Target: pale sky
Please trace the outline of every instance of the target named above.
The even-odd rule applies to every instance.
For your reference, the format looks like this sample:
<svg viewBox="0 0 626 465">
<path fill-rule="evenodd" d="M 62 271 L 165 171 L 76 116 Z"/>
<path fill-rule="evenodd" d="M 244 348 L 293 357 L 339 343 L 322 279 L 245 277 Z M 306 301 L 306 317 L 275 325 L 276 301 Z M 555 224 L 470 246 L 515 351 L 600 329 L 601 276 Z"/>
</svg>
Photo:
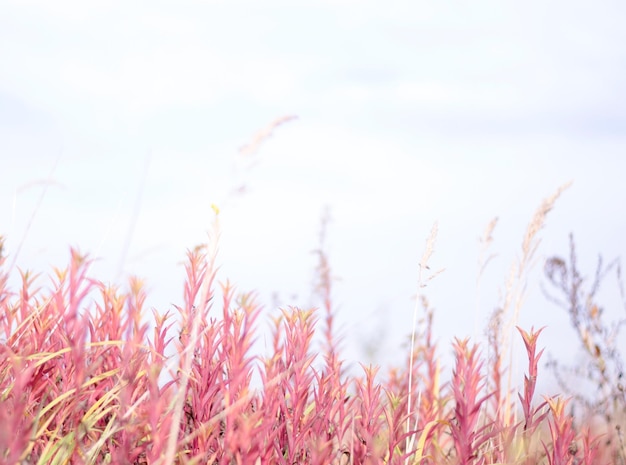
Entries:
<svg viewBox="0 0 626 465">
<path fill-rule="evenodd" d="M 582 270 L 591 275 L 599 252 L 608 259 L 622 255 L 626 226 L 621 210 L 626 198 L 624 151 L 626 147 L 626 42 L 624 3 L 615 1 L 434 1 L 310 1 L 52 2 L 0 1 L 0 155 L 4 180 L 0 185 L 0 233 L 7 236 L 8 253 L 17 257 L 17 266 L 45 272 L 66 264 L 70 244 L 98 258 L 92 274 L 101 280 L 122 282 L 131 273 L 147 278 L 151 304 L 163 311 L 181 300 L 184 251 L 205 240 L 213 202 L 222 209 L 221 279 L 230 278 L 242 290 L 256 290 L 268 313 L 274 312 L 272 294 L 277 293 L 282 304 L 309 306 L 320 216 L 328 205 L 332 216 L 327 238 L 337 283 L 334 291 L 348 360 L 363 360 L 363 341 L 381 334 L 379 362 L 399 361 L 399 347 L 410 329 L 418 262 L 433 222 L 438 221 L 439 235 L 431 267 L 446 269 L 425 291 L 435 309 L 435 331 L 445 354 L 452 336 L 481 336 L 486 319 L 497 302 L 511 263 L 518 256 L 524 231 L 539 203 L 566 181 L 574 181 L 549 216 L 538 258 L 567 251 L 569 231 L 576 233 Z M 540 262 L 528 283 L 528 301 L 520 316 L 523 327 L 548 325 L 543 342 L 553 354 L 569 354 L 577 348 L 565 314 L 540 296 Z M 476 288 L 478 238 L 493 216 L 500 218 L 492 251 L 499 254 L 484 276 L 477 301 Z M 238 149 L 276 118 L 288 115 L 299 117 L 279 127 L 254 156 L 253 166 L 236 165 Z M 245 182 L 247 194 L 229 198 L 230 190 Z M 615 295 L 610 295 L 611 311 L 624 311 Z"/>
</svg>

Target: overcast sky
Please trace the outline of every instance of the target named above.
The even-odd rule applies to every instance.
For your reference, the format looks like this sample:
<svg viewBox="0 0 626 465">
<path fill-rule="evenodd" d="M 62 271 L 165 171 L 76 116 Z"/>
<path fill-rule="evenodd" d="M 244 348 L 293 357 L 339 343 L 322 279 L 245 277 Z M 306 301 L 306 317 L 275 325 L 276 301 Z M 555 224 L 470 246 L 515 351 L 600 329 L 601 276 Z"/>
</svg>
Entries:
<svg viewBox="0 0 626 465">
<path fill-rule="evenodd" d="M 8 251 L 21 267 L 45 271 L 66 264 L 70 244 L 98 258 L 92 273 L 101 280 L 122 282 L 130 273 L 145 276 L 153 305 L 163 311 L 181 300 L 184 251 L 205 240 L 213 202 L 222 209 L 221 278 L 230 278 L 243 290 L 255 290 L 271 314 L 275 292 L 281 304 L 309 305 L 321 213 L 329 206 L 332 218 L 327 237 L 336 282 L 335 295 L 347 358 L 363 361 L 363 342 L 380 336 L 378 362 L 398 361 L 400 346 L 410 328 L 418 262 L 433 222 L 438 221 L 439 234 L 431 268 L 446 268 L 425 290 L 435 310 L 435 330 L 445 353 L 453 336 L 481 336 L 488 315 L 497 304 L 511 263 L 519 256 L 523 234 L 536 208 L 564 182 L 574 181 L 549 216 L 538 258 L 566 253 L 568 232 L 575 232 L 582 267 L 591 276 L 598 252 L 611 259 L 623 253 L 624 236 L 626 120 L 626 5 L 617 1 L 352 1 L 52 2 L 1 1 L 0 7 L 0 232 L 7 236 Z M 520 316 L 523 327 L 549 325 L 544 342 L 554 354 L 571 354 L 576 347 L 564 313 L 542 298 L 538 290 L 542 267 L 539 261 L 528 285 L 528 301 Z M 478 295 L 476 290 L 478 238 L 494 216 L 500 217 L 492 251 L 499 254 L 485 273 Z M 241 160 L 239 149 L 277 118 L 295 114 L 297 118 L 278 127 L 250 160 Z M 623 311 L 612 282 L 611 311 Z M 231 197 L 228 192 L 245 183 L 246 193 Z"/>
</svg>

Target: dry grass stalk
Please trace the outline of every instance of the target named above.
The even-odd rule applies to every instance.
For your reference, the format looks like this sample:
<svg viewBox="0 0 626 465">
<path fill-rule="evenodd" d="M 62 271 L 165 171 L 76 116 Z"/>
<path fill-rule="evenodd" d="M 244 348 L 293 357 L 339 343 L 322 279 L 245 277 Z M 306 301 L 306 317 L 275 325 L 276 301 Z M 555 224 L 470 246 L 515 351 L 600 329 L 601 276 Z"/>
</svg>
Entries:
<svg viewBox="0 0 626 465">
<path fill-rule="evenodd" d="M 503 303 L 500 308 L 494 311 L 490 325 L 493 340 L 498 346 L 496 353 L 499 359 L 495 362 L 501 371 L 504 366 L 502 362 L 508 351 L 508 372 L 506 388 L 503 403 L 504 407 L 503 418 L 514 420 L 511 408 L 511 397 L 514 349 L 511 342 L 514 328 L 518 323 L 519 313 L 525 297 L 526 275 L 532 266 L 540 241 L 537 235 L 544 226 L 547 215 L 552 209 L 556 201 L 560 196 L 572 183 L 567 183 L 557 189 L 554 194 L 543 200 L 528 226 L 522 241 L 522 255 L 511 267 L 509 277 L 506 282 Z"/>
</svg>

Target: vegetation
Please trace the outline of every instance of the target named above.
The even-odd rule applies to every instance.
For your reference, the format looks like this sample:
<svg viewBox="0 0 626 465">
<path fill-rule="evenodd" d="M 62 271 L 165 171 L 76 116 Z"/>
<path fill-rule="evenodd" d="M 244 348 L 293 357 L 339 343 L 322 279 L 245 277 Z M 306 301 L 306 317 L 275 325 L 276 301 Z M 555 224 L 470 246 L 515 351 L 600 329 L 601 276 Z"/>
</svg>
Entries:
<svg viewBox="0 0 626 465">
<path fill-rule="evenodd" d="M 594 401 L 568 391 L 564 397 L 539 397 L 535 391 L 543 351 L 537 347 L 542 330 L 515 328 L 524 288 L 524 277 L 538 247 L 537 235 L 562 188 L 540 206 L 523 239 L 522 256 L 512 269 L 501 308 L 494 312 L 489 325 L 486 351 L 468 340 L 455 340 L 453 375 L 442 373 L 433 334 L 434 315 L 420 289 L 435 276 L 427 265 L 436 236 L 435 227 L 422 257 L 411 344 L 404 366 L 381 373 L 380 368 L 363 365 L 359 376 L 345 374 L 333 329 L 332 283 L 328 258 L 322 244 L 318 253 L 321 309 L 283 308 L 273 322 L 273 339 L 269 355 L 254 354 L 253 346 L 259 325 L 260 307 L 252 293 L 238 293 L 229 282 L 218 282 L 216 261 L 219 231 L 211 230 L 209 244 L 188 251 L 183 301 L 173 310 L 146 315 L 144 290 L 140 279 L 130 279 L 127 292 L 107 286 L 89 276 L 89 258 L 72 249 L 68 268 L 55 270 L 50 289 L 36 287 L 36 276 L 24 271 L 20 290 L 9 290 L 5 255 L 0 257 L 0 463 L 13 464 L 380 464 L 578 464 L 625 463 L 620 425 L 626 404 L 622 382 L 622 364 L 615 342 L 619 326 L 607 326 L 595 297 L 601 279 L 618 265 L 600 266 L 591 290 L 586 291 L 576 264 L 573 239 L 569 261 L 554 257 L 546 262 L 547 281 L 565 296 L 564 304 L 590 360 L 587 371 L 577 373 L 597 383 L 599 394 Z M 510 371 L 511 336 L 521 337 L 527 356 L 526 373 L 516 393 Z M 321 327 L 324 348 L 319 355 L 311 342 Z M 485 232 L 484 243 L 488 246 L 495 221 Z M 581 415 L 571 416 L 570 405 L 580 406 Z M 552 362 L 558 376 L 564 368 Z"/>
</svg>

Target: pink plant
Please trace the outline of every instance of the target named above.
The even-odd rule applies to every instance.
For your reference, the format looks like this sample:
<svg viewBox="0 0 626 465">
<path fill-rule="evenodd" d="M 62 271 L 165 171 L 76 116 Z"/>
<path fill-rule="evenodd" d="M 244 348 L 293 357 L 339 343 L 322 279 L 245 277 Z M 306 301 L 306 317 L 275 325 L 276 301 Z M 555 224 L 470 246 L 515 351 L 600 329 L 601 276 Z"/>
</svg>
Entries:
<svg viewBox="0 0 626 465">
<path fill-rule="evenodd" d="M 456 357 L 456 366 L 452 376 L 451 387 L 455 405 L 450 423 L 450 429 L 458 459 L 458 463 L 464 465 L 472 463 L 484 463 L 485 459 L 479 456 L 482 448 L 491 438 L 497 434 L 493 422 L 488 421 L 484 424 L 480 423 L 481 412 L 486 400 L 493 394 L 483 394 L 485 383 L 484 377 L 481 373 L 482 363 L 478 360 L 477 346 L 468 347 L 468 340 L 457 340 L 453 343 Z"/>
<path fill-rule="evenodd" d="M 573 428 L 572 422 L 572 418 L 565 413 L 565 408 L 569 402 L 558 397 L 556 398 L 547 398 L 546 400 L 549 406 L 552 417 L 549 422 L 549 427 L 551 439 L 551 447 L 544 444 L 549 465 L 568 465 L 574 463 L 576 448 L 575 444 L 576 434 Z"/>
<path fill-rule="evenodd" d="M 534 395 L 538 373 L 538 362 L 543 352 L 543 349 L 536 354 L 536 346 L 537 340 L 543 328 L 535 332 L 533 328 L 529 333 L 517 327 L 523 339 L 529 360 L 529 373 L 524 378 L 524 390 L 523 394 L 518 394 L 521 403 L 524 416 L 524 424 L 523 429 L 532 433 L 545 417 L 547 412 L 535 419 L 536 414 L 545 404 L 541 405 L 535 409 L 532 408 L 532 400 Z"/>
</svg>

